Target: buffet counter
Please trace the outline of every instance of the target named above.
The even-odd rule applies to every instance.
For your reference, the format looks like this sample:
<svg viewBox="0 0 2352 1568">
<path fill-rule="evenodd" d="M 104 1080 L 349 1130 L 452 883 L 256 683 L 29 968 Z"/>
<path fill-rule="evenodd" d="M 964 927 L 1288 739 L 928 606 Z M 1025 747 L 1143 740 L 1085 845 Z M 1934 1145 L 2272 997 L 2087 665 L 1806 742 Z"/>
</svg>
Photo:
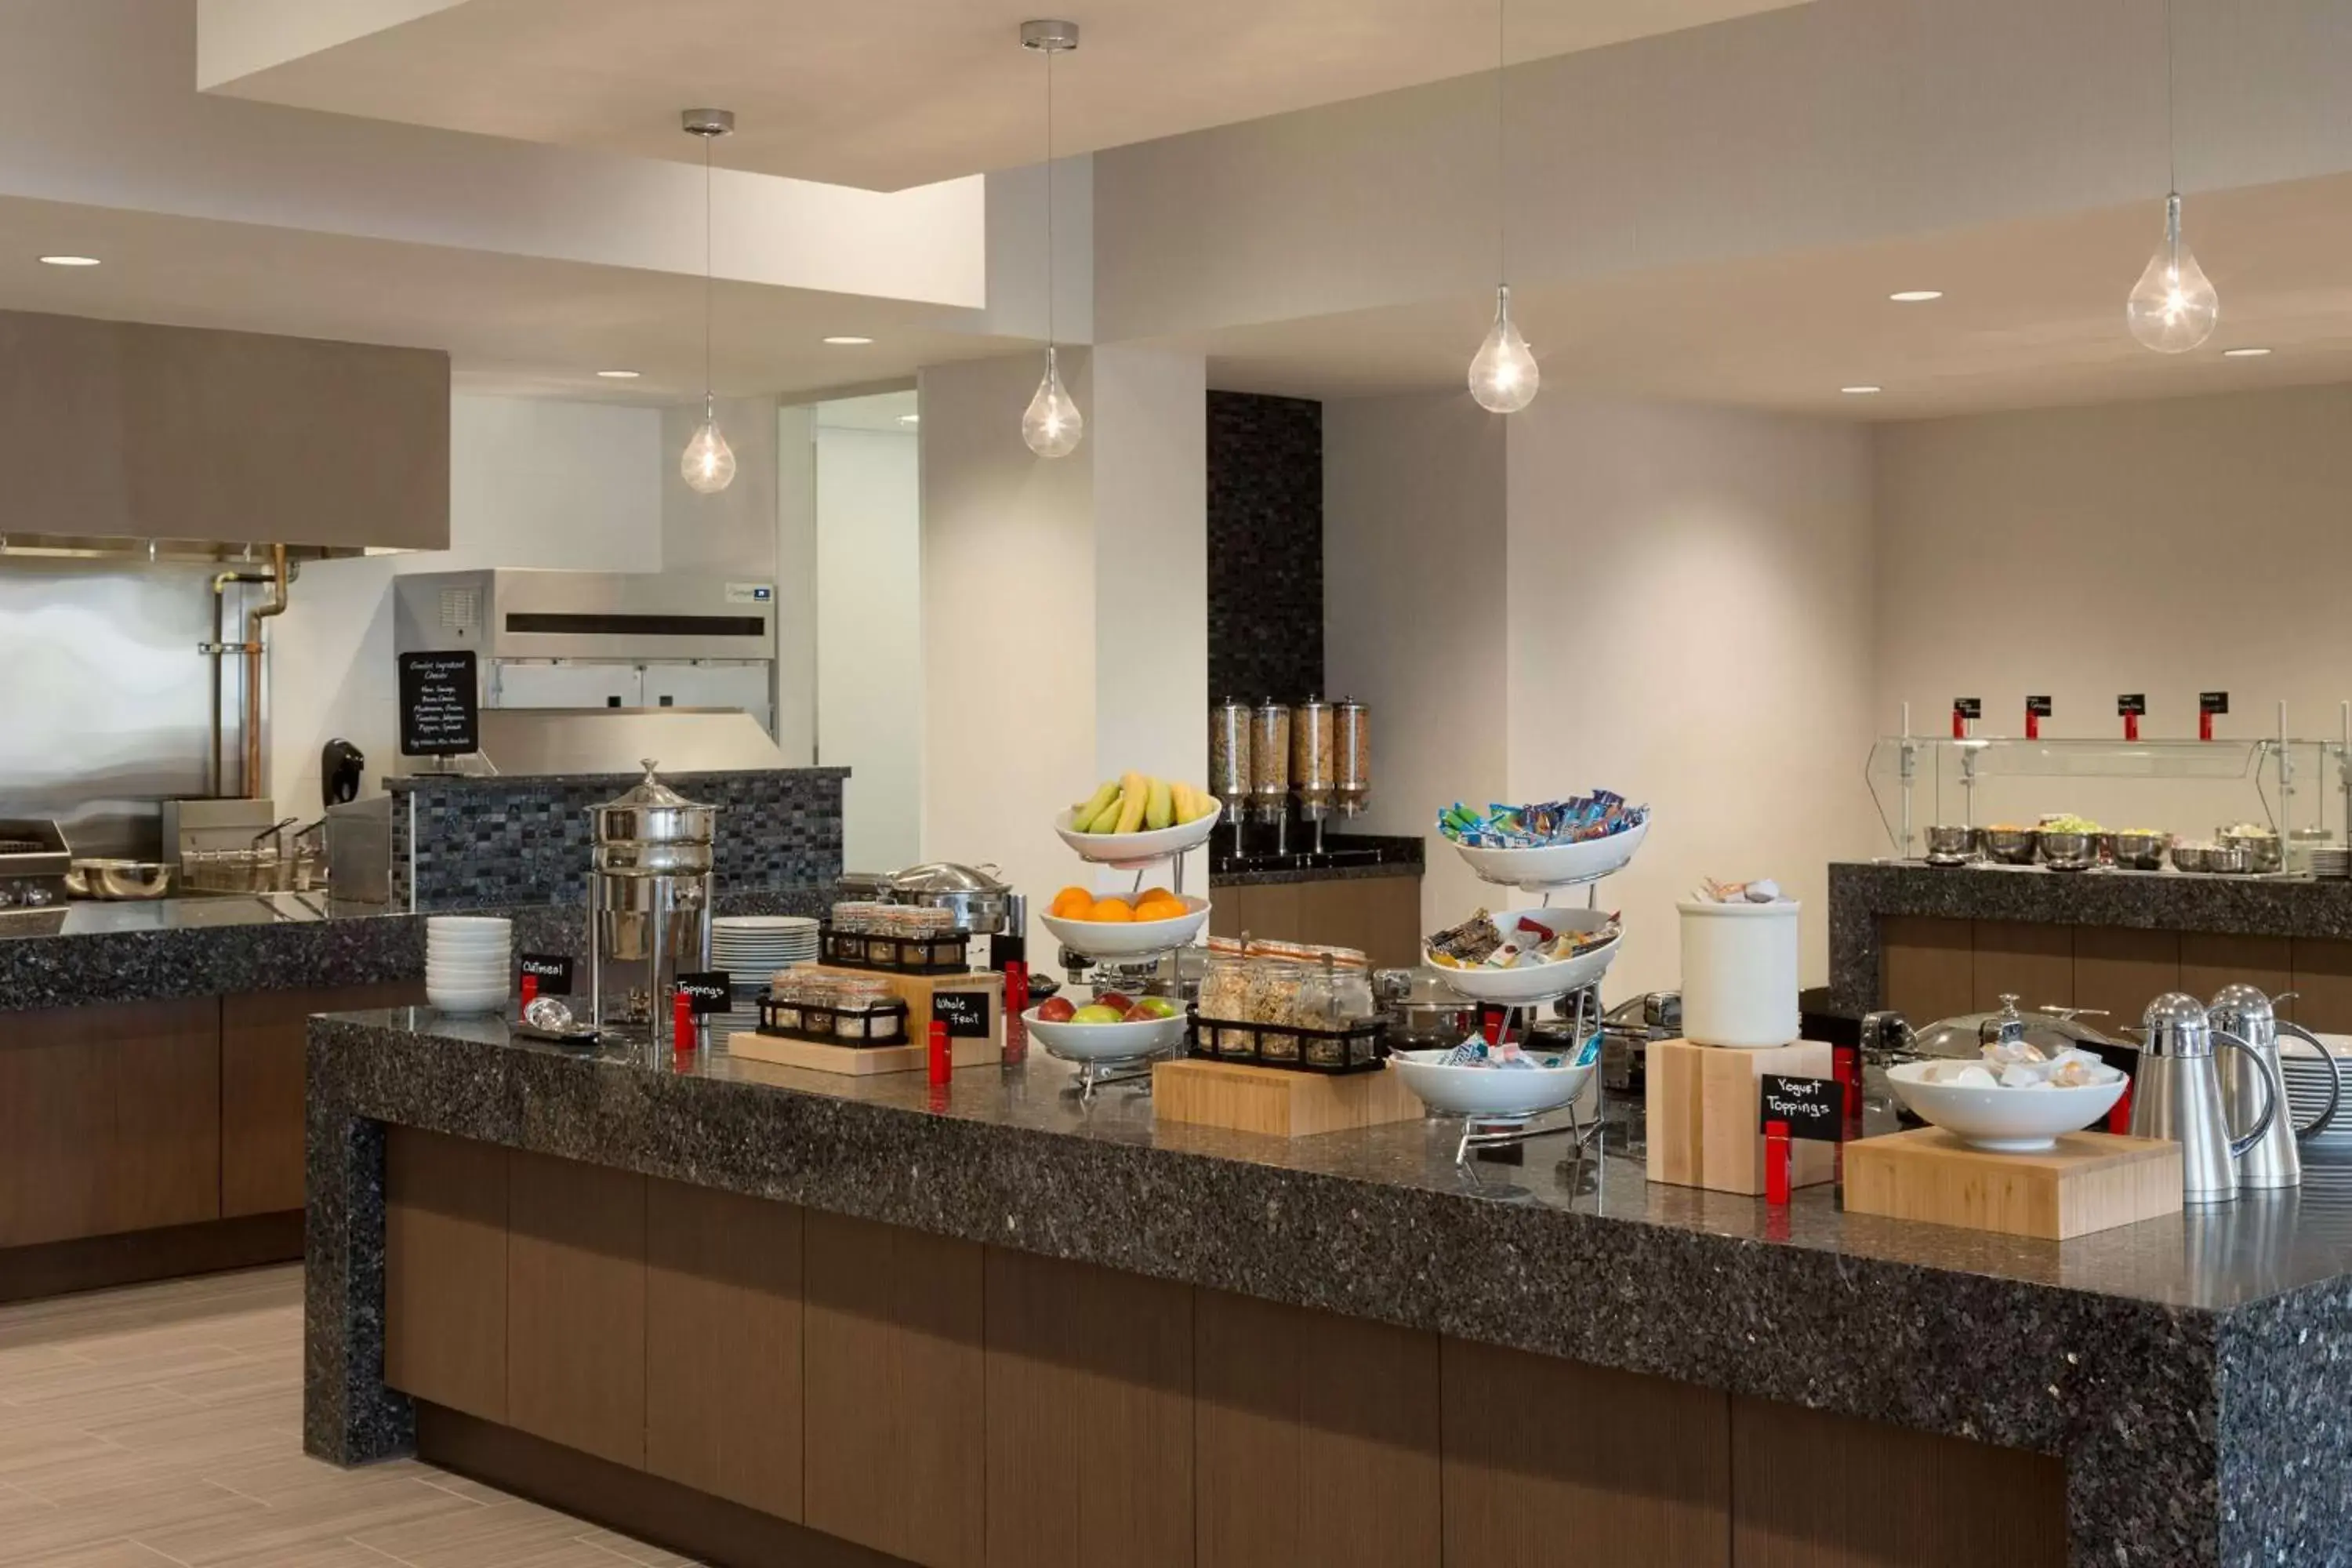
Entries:
<svg viewBox="0 0 2352 1568">
<path fill-rule="evenodd" d="M 2230 981 L 2247 981 L 2273 994 L 2294 990 L 2293 1016 L 2308 1028 L 2352 1033 L 2352 881 L 2102 869 L 2072 873 L 2034 867 L 1938 868 L 1915 862 L 1834 863 L 1830 868 L 1831 985 L 1839 1009 L 1856 1014 L 1884 1006 L 1900 1009 L 1916 1022 L 1997 1007 L 2001 994 L 2017 994 L 2028 1006 L 2060 1005 L 2106 1011 L 2108 1029 L 2137 1020 L 2149 999 L 2172 989 L 2207 996 Z"/>
<path fill-rule="evenodd" d="M 2352 1173 L 2318 1172 L 2293 1224 L 2263 1204 L 2131 1226 L 2059 1245 L 1843 1215 L 1824 1187 L 1788 1205 L 1648 1184 L 1632 1160 L 1559 1163 L 1554 1142 L 1468 1182 L 1452 1164 L 1454 1131 L 1417 1122 L 1287 1142 L 1154 1122 L 1148 1100 L 1115 1091 L 1081 1104 L 1055 1061 L 964 1070 L 936 1092 L 910 1074 L 854 1079 L 701 1054 L 568 1050 L 511 1040 L 503 1024 L 404 1009 L 311 1021 L 305 1447 L 344 1465 L 415 1451 L 717 1561 L 766 1561 L 828 1536 L 924 1563 L 1549 1561 L 1594 1542 L 1608 1560 L 1709 1563 L 1958 1560 L 2112 1565 L 2345 1562 L 2352 1432 L 2335 1381 L 2352 1352 Z M 1049 1430 L 1087 1455 L 1074 1482 L 1068 1450 L 1040 1451 Z"/>
</svg>

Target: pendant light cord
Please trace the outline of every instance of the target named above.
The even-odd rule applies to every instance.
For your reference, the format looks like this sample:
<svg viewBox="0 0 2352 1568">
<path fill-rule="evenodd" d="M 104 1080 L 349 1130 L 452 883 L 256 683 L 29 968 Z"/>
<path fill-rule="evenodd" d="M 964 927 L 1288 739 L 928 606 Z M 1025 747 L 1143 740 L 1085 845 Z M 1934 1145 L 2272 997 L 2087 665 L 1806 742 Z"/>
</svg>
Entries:
<svg viewBox="0 0 2352 1568">
<path fill-rule="evenodd" d="M 1507 214 L 1506 77 L 1507 56 L 1506 31 L 1507 0 L 1496 0 L 1496 118 L 1497 231 L 1497 271 L 1498 288 L 1507 284 Z"/>
<path fill-rule="evenodd" d="M 1045 81 L 1045 216 L 1048 345 L 1051 350 L 1055 344 L 1055 289 L 1054 159 L 1054 104 L 1052 64 L 1056 49 L 1050 45 L 1044 49 Z"/>
<path fill-rule="evenodd" d="M 2173 0 L 2164 0 L 2164 29 L 2166 54 L 2168 181 L 2168 194 L 2178 194 L 2179 184 L 2177 159 L 2176 96 L 2176 77 Z"/>
<path fill-rule="evenodd" d="M 712 138 L 706 134 L 703 139 L 706 165 L 705 260 L 706 266 L 705 314 L 706 422 L 711 418 L 715 405 L 715 390 L 712 384 L 712 327 L 713 256 L 712 235 Z"/>
</svg>

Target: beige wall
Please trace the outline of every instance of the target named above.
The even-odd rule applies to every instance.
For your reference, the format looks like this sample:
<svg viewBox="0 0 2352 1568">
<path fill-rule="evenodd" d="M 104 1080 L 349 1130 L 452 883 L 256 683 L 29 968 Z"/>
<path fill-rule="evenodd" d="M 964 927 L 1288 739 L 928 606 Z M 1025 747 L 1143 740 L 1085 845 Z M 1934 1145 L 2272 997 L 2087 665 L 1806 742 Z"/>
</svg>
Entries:
<svg viewBox="0 0 2352 1568">
<path fill-rule="evenodd" d="M 2018 734 L 2024 695 L 2047 692 L 2057 705 L 2044 735 L 2116 737 L 2116 695 L 2145 690 L 2152 706 L 2144 736 L 2194 736 L 2198 691 L 2229 689 L 2234 713 L 2219 723 L 2225 737 L 2271 734 L 2280 700 L 2297 735 L 2336 737 L 2341 700 L 2352 697 L 2352 626 L 2342 611 L 2352 562 L 2352 385 L 2014 413 L 1887 426 L 1879 429 L 1878 650 L 1874 723 L 1891 733 L 1907 700 L 1920 731 L 1947 732 L 1951 699 L 1976 695 L 1985 702 L 1984 733 Z M 2261 814 L 2251 784 L 2234 780 L 2201 786 L 2040 778 L 1990 784 L 1979 793 L 1979 823 L 2073 809 L 2111 824 L 2208 835 L 2218 823 Z M 1919 820 L 1958 819 L 1956 790 L 1936 815 L 1923 788 Z M 2315 778 L 2295 819 L 2303 823 L 2328 794 Z"/>
</svg>

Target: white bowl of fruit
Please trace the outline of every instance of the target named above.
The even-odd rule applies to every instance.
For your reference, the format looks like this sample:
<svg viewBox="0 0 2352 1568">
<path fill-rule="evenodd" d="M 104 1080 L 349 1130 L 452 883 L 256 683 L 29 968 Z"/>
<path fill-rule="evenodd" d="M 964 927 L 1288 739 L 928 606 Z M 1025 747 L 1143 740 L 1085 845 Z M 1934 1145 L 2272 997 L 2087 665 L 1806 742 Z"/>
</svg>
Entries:
<svg viewBox="0 0 2352 1568">
<path fill-rule="evenodd" d="M 1055 818 L 1055 832 L 1085 860 L 1131 868 L 1176 855 L 1207 842 L 1222 813 L 1218 799 L 1182 783 L 1131 773 L 1101 785 L 1094 795 Z"/>
<path fill-rule="evenodd" d="M 1172 1001 L 1158 995 L 1131 999 L 1117 992 L 1104 992 L 1090 1004 L 1076 1005 L 1066 996 L 1057 996 L 1029 1009 L 1021 1016 L 1032 1037 L 1053 1057 L 1077 1062 L 1142 1059 L 1182 1047 L 1187 1020 Z"/>
<path fill-rule="evenodd" d="M 1040 920 L 1065 948 L 1092 958 L 1112 960 L 1160 952 L 1190 944 L 1206 923 L 1211 908 L 1207 899 L 1181 897 L 1156 887 L 1137 894 L 1095 895 L 1075 885 L 1061 890 Z"/>
</svg>

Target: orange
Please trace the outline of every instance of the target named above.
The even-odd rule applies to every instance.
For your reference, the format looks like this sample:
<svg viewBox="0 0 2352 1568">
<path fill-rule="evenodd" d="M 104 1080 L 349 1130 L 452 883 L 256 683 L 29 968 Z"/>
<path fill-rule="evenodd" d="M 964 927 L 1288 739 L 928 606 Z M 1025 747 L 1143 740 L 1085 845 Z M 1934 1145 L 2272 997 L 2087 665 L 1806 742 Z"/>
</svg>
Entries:
<svg viewBox="0 0 2352 1568">
<path fill-rule="evenodd" d="M 1095 921 L 1118 923 L 1133 921 L 1136 918 L 1135 910 L 1123 900 L 1116 898 L 1105 898 L 1095 902 L 1088 912 L 1084 918 Z"/>
<path fill-rule="evenodd" d="M 1049 912 L 1056 918 L 1072 919 L 1084 919 L 1095 901 L 1094 896 L 1088 889 L 1071 885 L 1060 890 L 1055 897 L 1049 908 Z"/>
<path fill-rule="evenodd" d="M 1181 919 L 1189 912 L 1182 903 L 1171 897 L 1157 899 L 1148 899 L 1135 906 L 1134 919 L 1139 922 Z"/>
<path fill-rule="evenodd" d="M 1139 907 L 1150 903 L 1171 900 L 1176 897 L 1168 889 L 1162 887 L 1156 886 L 1146 889 L 1135 896 L 1135 901 Z"/>
</svg>

